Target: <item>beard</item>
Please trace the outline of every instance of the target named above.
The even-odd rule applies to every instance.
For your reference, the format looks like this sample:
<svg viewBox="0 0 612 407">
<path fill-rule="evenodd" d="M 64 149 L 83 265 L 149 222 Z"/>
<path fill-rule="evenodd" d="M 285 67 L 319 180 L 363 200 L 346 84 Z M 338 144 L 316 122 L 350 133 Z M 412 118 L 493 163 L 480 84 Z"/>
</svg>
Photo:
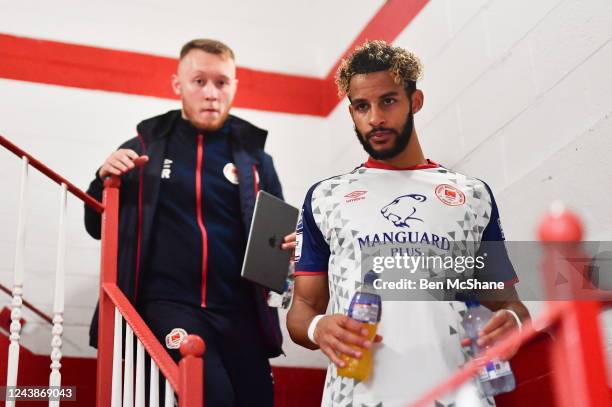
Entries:
<svg viewBox="0 0 612 407">
<path fill-rule="evenodd" d="M 194 127 L 200 131 L 205 132 L 213 132 L 219 129 L 224 125 L 230 114 L 231 104 L 226 110 L 220 113 L 220 115 L 216 119 L 204 122 L 200 120 L 198 120 L 198 116 L 197 112 L 192 112 L 184 107 L 182 108 L 183 114 L 183 118 L 189 121 Z"/>
<path fill-rule="evenodd" d="M 379 127 L 372 130 L 365 135 L 362 135 L 355 126 L 356 135 L 362 146 L 369 156 L 376 160 L 387 160 L 395 157 L 404 151 L 410 140 L 414 127 L 414 116 L 411 110 L 406 119 L 405 123 L 401 132 L 399 133 L 394 129 Z M 396 135 L 393 145 L 390 148 L 380 151 L 375 150 L 371 145 L 370 140 L 374 132 L 382 130 L 388 131 Z"/>
</svg>

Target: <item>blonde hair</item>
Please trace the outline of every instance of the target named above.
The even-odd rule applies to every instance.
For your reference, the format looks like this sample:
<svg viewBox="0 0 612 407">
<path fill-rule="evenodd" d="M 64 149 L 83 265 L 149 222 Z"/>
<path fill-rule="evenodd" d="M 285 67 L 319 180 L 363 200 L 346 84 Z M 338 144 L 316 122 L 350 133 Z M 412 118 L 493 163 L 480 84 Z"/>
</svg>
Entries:
<svg viewBox="0 0 612 407">
<path fill-rule="evenodd" d="M 359 74 L 363 74 L 381 71 L 389 71 L 396 83 L 402 85 L 408 94 L 416 89 L 416 81 L 421 78 L 423 69 L 421 61 L 415 54 L 400 47 L 394 47 L 382 40 L 377 40 L 373 41 L 367 41 L 361 46 L 357 48 L 345 59 L 343 59 L 336 73 L 335 80 L 338 90 L 339 97 L 349 94 L 350 81 L 353 76 Z"/>
<path fill-rule="evenodd" d="M 194 49 L 198 49 L 211 54 L 218 55 L 224 55 L 228 56 L 233 60 L 235 60 L 234 51 L 233 53 L 232 49 L 225 44 L 219 41 L 211 39 L 195 39 L 190 41 L 183 45 L 180 52 L 180 59 L 182 60 L 190 51 Z"/>
</svg>

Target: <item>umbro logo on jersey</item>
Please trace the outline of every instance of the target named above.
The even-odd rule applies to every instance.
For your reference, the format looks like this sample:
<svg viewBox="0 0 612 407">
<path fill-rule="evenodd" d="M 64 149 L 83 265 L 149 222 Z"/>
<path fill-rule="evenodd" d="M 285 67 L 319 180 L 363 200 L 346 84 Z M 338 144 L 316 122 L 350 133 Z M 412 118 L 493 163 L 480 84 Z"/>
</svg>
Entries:
<svg viewBox="0 0 612 407">
<path fill-rule="evenodd" d="M 171 165 L 173 162 L 172 160 L 168 159 L 164 159 L 161 175 L 161 178 L 164 179 L 170 179 L 171 173 Z"/>
<path fill-rule="evenodd" d="M 368 191 L 361 190 L 357 190 L 345 195 L 346 201 L 347 203 L 354 202 L 356 201 L 365 199 L 365 195 L 366 195 Z"/>
<path fill-rule="evenodd" d="M 440 184 L 435 188 L 435 193 L 439 200 L 443 203 L 450 206 L 458 206 L 464 204 L 466 200 L 465 194 L 460 190 L 452 185 L 444 184 Z"/>
</svg>

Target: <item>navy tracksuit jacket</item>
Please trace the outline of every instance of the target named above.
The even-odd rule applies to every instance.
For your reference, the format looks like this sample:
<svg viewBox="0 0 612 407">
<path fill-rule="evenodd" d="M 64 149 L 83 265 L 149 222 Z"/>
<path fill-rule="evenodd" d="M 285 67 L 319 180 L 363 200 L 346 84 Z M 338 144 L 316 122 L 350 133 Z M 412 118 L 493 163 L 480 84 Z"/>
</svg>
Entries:
<svg viewBox="0 0 612 407">
<path fill-rule="evenodd" d="M 244 281 L 238 274 L 251 221 L 257 190 L 262 189 L 282 199 L 282 189 L 270 156 L 263 151 L 267 132 L 235 116 L 230 116 L 222 129 L 214 134 L 189 137 L 189 125 L 181 117 L 181 113 L 177 110 L 141 122 L 137 128 L 139 135 L 120 146 L 149 156 L 149 161 L 143 168 L 123 174 L 120 194 L 118 284 L 132 302 L 160 299 L 219 309 L 252 306 L 266 357 L 275 357 L 282 353 L 282 338 L 276 309 L 267 306 L 267 292 L 263 287 Z M 195 174 L 179 174 L 193 166 L 183 161 L 195 160 L 197 165 L 200 159 L 201 191 L 196 188 L 186 189 L 199 195 L 201 205 L 194 204 L 199 197 L 175 195 L 181 186 L 172 186 L 168 181 L 181 179 L 188 184 L 195 181 Z M 85 227 L 92 237 L 99 239 L 101 233 L 100 214 L 85 207 Z M 196 154 L 186 157 L 176 156 L 180 164 L 168 156 L 172 149 L 181 150 L 180 143 L 194 143 Z M 159 207 L 164 207 L 163 213 L 180 215 L 185 208 L 196 211 L 195 216 L 186 216 L 178 222 L 172 222 L 172 217 L 155 216 Z M 96 177 L 89 186 L 88 193 L 101 201 L 103 181 Z M 90 328 L 90 341 L 93 347 L 97 344 L 97 312 Z M 183 254 L 195 250 L 194 256 L 169 257 L 185 245 L 190 248 Z M 202 151 L 201 158 L 197 156 L 198 144 L 213 151 Z M 171 276 L 178 268 L 187 271 L 178 278 Z M 235 164 L 235 169 L 224 167 L 228 158 Z M 221 192 L 215 196 L 207 195 L 207 189 Z M 219 275 L 220 270 L 229 270 L 225 278 Z M 238 184 L 228 181 L 233 175 Z M 178 138 L 169 143 L 171 135 Z M 206 172 L 216 172 L 216 178 Z M 156 228 L 163 230 L 162 234 L 157 233 Z M 177 223 L 181 225 L 181 229 L 175 229 Z M 159 248 L 166 248 L 165 254 Z"/>
</svg>

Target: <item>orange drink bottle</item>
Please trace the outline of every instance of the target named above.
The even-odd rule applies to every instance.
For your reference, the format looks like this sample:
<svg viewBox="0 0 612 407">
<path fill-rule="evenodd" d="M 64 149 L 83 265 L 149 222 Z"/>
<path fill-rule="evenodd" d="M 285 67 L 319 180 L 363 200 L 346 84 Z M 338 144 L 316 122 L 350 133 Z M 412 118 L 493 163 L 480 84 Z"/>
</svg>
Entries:
<svg viewBox="0 0 612 407">
<path fill-rule="evenodd" d="M 368 332 L 367 340 L 373 341 L 376 335 L 377 327 L 381 317 L 382 305 L 381 297 L 374 293 L 373 282 L 376 278 L 375 273 L 368 272 L 365 277 L 362 290 L 355 292 L 350 304 L 348 312 L 349 317 L 363 323 Z M 371 374 L 373 366 L 372 353 L 372 349 L 364 349 L 354 345 L 350 345 L 361 352 L 361 357 L 357 359 L 344 354 L 341 355 L 341 359 L 345 362 L 345 366 L 337 369 L 338 375 L 363 381 L 368 379 Z"/>
</svg>

